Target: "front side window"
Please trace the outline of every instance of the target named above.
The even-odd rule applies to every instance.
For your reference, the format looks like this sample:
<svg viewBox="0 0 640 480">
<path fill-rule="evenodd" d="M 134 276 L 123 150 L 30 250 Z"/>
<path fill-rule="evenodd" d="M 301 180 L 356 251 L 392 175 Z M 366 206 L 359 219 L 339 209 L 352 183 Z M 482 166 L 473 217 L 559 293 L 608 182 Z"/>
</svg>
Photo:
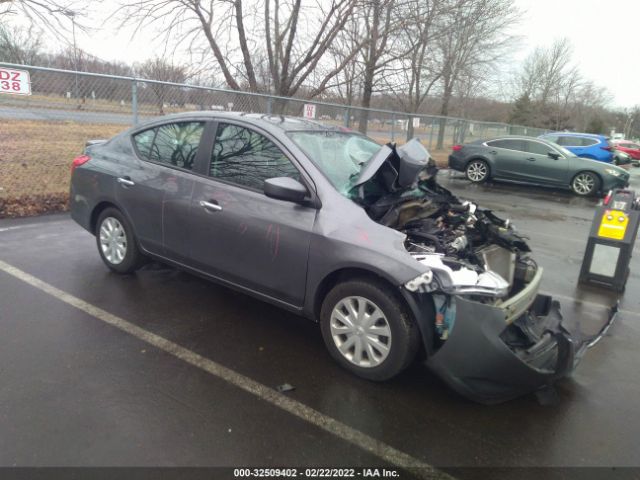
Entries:
<svg viewBox="0 0 640 480">
<path fill-rule="evenodd" d="M 210 167 L 210 176 L 227 182 L 261 191 L 263 191 L 264 181 L 270 178 L 283 177 L 290 177 L 300 181 L 300 175 L 297 169 L 285 155 L 271 140 L 256 132 L 236 125 L 220 123 L 217 128 L 216 139 L 214 145 Z"/>
<path fill-rule="evenodd" d="M 148 160 L 155 162 L 189 170 L 193 169 L 196 156 L 204 128 L 204 122 L 182 122 L 168 124 L 157 127 L 154 140 L 148 155 Z"/>
<path fill-rule="evenodd" d="M 525 144 L 528 152 L 531 153 L 541 155 L 547 155 L 551 148 L 542 143 L 534 141 L 526 141 Z"/>
<path fill-rule="evenodd" d="M 558 139 L 557 144 L 563 146 L 568 146 L 572 147 L 581 146 L 581 139 L 577 137 L 569 136 L 560 136 Z"/>
</svg>

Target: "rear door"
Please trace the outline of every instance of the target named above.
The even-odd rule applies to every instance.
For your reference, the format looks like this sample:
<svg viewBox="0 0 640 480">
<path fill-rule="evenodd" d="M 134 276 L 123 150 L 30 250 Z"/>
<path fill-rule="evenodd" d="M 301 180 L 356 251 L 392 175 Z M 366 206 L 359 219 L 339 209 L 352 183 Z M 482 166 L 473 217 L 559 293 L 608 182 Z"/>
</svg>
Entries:
<svg viewBox="0 0 640 480">
<path fill-rule="evenodd" d="M 138 239 L 145 250 L 173 259 L 179 260 L 186 257 L 188 245 L 184 240 L 188 232 L 188 215 L 193 187 L 197 156 L 205 125 L 203 121 L 181 121 L 159 125 L 135 134 L 133 140 L 139 160 L 118 178 L 117 199 L 131 219 Z"/>
<path fill-rule="evenodd" d="M 490 148 L 490 152 L 494 157 L 495 163 L 493 175 L 501 178 L 515 180 L 521 180 L 526 177 L 523 167 L 526 161 L 527 154 L 523 141 L 519 139 L 498 139 L 486 143 Z"/>
<path fill-rule="evenodd" d="M 193 266 L 220 279 L 295 306 L 301 306 L 304 300 L 310 240 L 317 210 L 312 207 L 270 198 L 262 192 L 265 179 L 285 176 L 295 178 L 310 187 L 311 183 L 294 160 L 277 140 L 267 134 L 241 124 L 227 122 L 217 124 L 216 137 L 210 158 L 209 178 L 198 178 L 195 183 L 191 207 L 189 231 Z"/>
</svg>

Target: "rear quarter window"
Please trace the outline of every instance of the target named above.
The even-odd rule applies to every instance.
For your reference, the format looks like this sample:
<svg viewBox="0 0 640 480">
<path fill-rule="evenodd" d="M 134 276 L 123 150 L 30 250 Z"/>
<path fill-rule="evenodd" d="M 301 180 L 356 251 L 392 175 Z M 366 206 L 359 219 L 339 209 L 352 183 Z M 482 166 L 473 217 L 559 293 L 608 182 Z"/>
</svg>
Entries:
<svg viewBox="0 0 640 480">
<path fill-rule="evenodd" d="M 133 140 L 138 153 L 142 159 L 148 160 L 150 151 L 152 146 L 156 131 L 156 129 L 154 128 L 139 133 L 133 136 Z"/>
</svg>

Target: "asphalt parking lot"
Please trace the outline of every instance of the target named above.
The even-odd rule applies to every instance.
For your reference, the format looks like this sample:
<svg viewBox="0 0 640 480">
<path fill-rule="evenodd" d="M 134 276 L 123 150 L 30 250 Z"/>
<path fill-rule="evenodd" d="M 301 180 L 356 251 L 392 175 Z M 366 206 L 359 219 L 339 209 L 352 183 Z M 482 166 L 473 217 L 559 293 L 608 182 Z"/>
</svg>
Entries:
<svg viewBox="0 0 640 480">
<path fill-rule="evenodd" d="M 180 271 L 153 264 L 131 277 L 110 274 L 98 256 L 93 238 L 63 214 L 0 222 L 0 466 L 382 466 L 403 463 L 441 468 L 465 479 L 478 473 L 457 467 L 608 467 L 639 466 L 637 400 L 640 390 L 640 295 L 640 247 L 636 246 L 626 291 L 620 298 L 620 314 L 605 338 L 590 351 L 574 375 L 557 385 L 558 399 L 551 405 L 541 405 L 533 395 L 492 407 L 474 404 L 451 391 L 419 363 L 392 381 L 377 385 L 357 378 L 340 369 L 326 353 L 318 326 L 274 307 Z M 567 319 L 580 319 L 586 331 L 595 331 L 618 296 L 610 291 L 576 285 L 596 199 L 577 198 L 568 192 L 506 184 L 474 185 L 443 171 L 440 182 L 458 194 L 513 220 L 520 231 L 530 236 L 536 259 L 546 270 L 542 291 L 556 296 Z M 640 192 L 640 169 L 634 169 L 631 187 Z M 506 469 L 498 476 L 522 478 L 522 471 Z M 280 394 L 274 388 L 287 382 L 296 389 Z"/>
</svg>

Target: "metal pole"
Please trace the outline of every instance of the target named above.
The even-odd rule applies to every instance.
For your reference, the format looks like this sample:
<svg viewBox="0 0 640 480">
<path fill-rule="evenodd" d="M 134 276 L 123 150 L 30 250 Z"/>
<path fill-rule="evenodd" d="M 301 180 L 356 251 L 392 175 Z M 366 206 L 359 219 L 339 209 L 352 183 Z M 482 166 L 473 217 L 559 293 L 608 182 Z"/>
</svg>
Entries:
<svg viewBox="0 0 640 480">
<path fill-rule="evenodd" d="M 138 104 L 137 85 L 137 81 L 133 79 L 132 84 L 132 108 L 133 124 L 136 125 L 138 124 Z"/>
<path fill-rule="evenodd" d="M 268 99 L 267 97 L 266 109 L 266 113 L 269 115 L 273 114 L 272 113 L 272 102 L 273 100 L 270 96 Z"/>
<path fill-rule="evenodd" d="M 348 129 L 350 122 L 350 111 L 348 107 L 346 109 L 345 107 L 343 121 L 344 127 L 347 127 Z"/>
<path fill-rule="evenodd" d="M 78 59 L 76 39 L 75 28 L 75 12 L 71 13 L 72 27 L 72 31 L 74 50 L 74 67 L 76 71 L 75 76 L 75 96 L 78 100 L 79 96 L 78 81 Z"/>
<path fill-rule="evenodd" d="M 435 119 L 432 119 L 430 131 L 429 140 L 429 147 L 430 151 L 432 149 L 433 133 L 435 126 Z"/>
<path fill-rule="evenodd" d="M 394 142 L 395 140 L 395 129 L 396 117 L 395 113 L 393 114 L 392 115 L 391 134 L 391 141 Z"/>
</svg>

